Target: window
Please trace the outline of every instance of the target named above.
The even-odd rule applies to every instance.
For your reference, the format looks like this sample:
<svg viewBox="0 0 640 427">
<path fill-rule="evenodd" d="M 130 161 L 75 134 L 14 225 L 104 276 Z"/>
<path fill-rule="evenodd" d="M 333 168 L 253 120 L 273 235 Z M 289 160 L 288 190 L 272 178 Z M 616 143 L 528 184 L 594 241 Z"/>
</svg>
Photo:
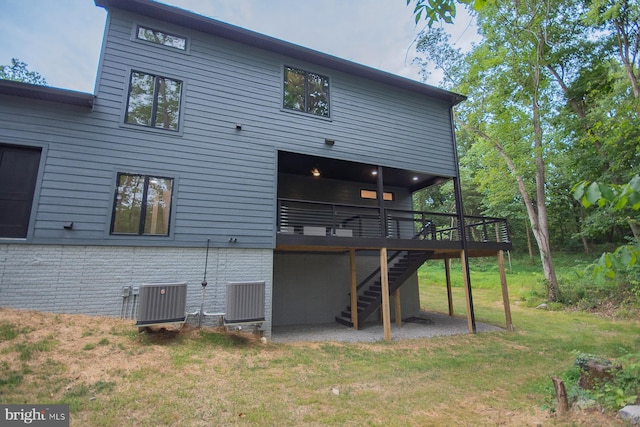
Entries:
<svg viewBox="0 0 640 427">
<path fill-rule="evenodd" d="M 173 183 L 173 179 L 160 177 L 126 174 L 118 174 L 111 231 L 112 234 L 154 235 L 166 236 L 169 234 L 169 223 L 171 212 L 171 199 Z"/>
<path fill-rule="evenodd" d="M 28 230 L 39 166 L 41 153 L 41 149 L 37 148 L 0 145 L 0 238 L 26 238 Z"/>
<path fill-rule="evenodd" d="M 371 199 L 376 200 L 377 198 L 377 192 L 372 190 L 361 189 L 361 198 L 366 199 Z M 383 192 L 383 200 L 388 201 L 392 201 L 394 200 L 393 193 L 389 192 Z"/>
<path fill-rule="evenodd" d="M 329 118 L 329 78 L 317 74 L 308 72 L 290 67 L 285 67 L 284 76 L 284 84 L 283 105 L 285 109 L 300 111 Z"/>
<path fill-rule="evenodd" d="M 137 26 L 136 39 L 147 41 L 154 43 L 184 51 L 186 50 L 186 38 L 179 36 L 141 26 Z"/>
<path fill-rule="evenodd" d="M 177 131 L 179 122 L 182 82 L 164 77 L 144 73 L 132 70 L 130 81 L 125 123 Z"/>
</svg>

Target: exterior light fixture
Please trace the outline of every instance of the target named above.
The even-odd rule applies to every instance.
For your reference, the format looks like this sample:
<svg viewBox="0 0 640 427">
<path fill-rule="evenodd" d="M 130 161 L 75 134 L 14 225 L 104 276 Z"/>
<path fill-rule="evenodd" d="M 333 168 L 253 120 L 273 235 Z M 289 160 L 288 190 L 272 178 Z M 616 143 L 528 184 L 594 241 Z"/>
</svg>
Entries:
<svg viewBox="0 0 640 427">
<path fill-rule="evenodd" d="M 371 175 L 375 176 L 379 173 L 378 172 L 377 170 L 373 170 L 371 173 Z"/>
<path fill-rule="evenodd" d="M 313 168 L 311 171 L 311 174 L 315 177 L 320 177 L 321 173 L 320 172 L 317 168 Z"/>
<path fill-rule="evenodd" d="M 412 180 L 414 181 L 418 181 L 419 177 L 418 179 L 418 176 L 413 176 Z"/>
</svg>

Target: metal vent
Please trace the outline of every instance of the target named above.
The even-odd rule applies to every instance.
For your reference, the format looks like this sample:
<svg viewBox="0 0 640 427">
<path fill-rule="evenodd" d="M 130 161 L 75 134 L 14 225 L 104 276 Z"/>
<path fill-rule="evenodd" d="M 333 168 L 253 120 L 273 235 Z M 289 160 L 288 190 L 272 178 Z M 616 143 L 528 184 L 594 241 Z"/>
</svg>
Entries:
<svg viewBox="0 0 640 427">
<path fill-rule="evenodd" d="M 180 283 L 160 283 L 142 284 L 140 287 L 140 295 L 136 326 L 147 326 L 155 324 L 185 322 L 187 284 L 183 282 Z"/>
<path fill-rule="evenodd" d="M 226 311 L 224 319 L 225 323 L 238 323 L 261 322 L 265 320 L 265 281 L 259 282 L 230 282 L 227 284 L 226 301 Z"/>
</svg>

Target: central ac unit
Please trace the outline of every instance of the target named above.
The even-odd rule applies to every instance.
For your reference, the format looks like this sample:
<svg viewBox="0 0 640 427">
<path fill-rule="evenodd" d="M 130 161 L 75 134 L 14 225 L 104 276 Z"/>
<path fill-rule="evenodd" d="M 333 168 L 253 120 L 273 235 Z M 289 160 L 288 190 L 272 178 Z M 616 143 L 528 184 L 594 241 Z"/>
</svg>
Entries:
<svg viewBox="0 0 640 427">
<path fill-rule="evenodd" d="M 257 281 L 255 282 L 229 282 L 226 289 L 227 293 L 226 298 L 226 310 L 224 320 L 225 324 L 250 323 L 256 323 L 265 321 L 265 281 Z"/>
<path fill-rule="evenodd" d="M 136 326 L 142 327 L 159 324 L 174 323 L 183 323 L 186 318 L 186 305 L 187 285 L 184 281 L 177 283 L 153 283 L 141 284 L 140 289 L 139 306 L 137 312 L 137 321 Z"/>
</svg>

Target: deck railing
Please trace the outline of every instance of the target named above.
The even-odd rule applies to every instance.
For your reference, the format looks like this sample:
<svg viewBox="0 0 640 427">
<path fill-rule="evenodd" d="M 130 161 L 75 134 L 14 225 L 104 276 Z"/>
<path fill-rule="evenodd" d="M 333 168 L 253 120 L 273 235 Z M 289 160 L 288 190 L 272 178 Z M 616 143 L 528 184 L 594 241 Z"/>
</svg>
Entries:
<svg viewBox="0 0 640 427">
<path fill-rule="evenodd" d="M 461 241 L 459 217 L 455 214 L 392 209 L 354 205 L 325 203 L 290 199 L 278 199 L 277 233 L 313 236 L 325 236 L 371 238 L 414 239 L 452 241 Z M 510 242 L 506 219 L 489 217 L 464 216 L 464 224 L 467 240 L 474 242 Z"/>
</svg>

